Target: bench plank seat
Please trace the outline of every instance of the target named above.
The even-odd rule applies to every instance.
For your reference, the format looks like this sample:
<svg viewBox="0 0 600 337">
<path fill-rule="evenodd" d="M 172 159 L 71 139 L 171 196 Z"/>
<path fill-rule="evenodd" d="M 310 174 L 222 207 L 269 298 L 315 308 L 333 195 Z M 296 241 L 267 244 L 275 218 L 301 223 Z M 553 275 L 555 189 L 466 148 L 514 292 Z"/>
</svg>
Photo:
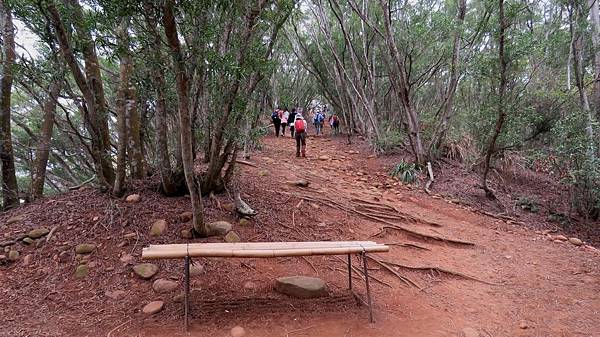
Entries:
<svg viewBox="0 0 600 337">
<path fill-rule="evenodd" d="M 192 257 L 232 257 L 247 258 L 258 257 L 262 258 L 273 257 L 305 256 L 320 255 L 335 255 L 354 254 L 378 252 L 386 252 L 390 250 L 388 246 L 371 241 L 326 241 L 322 242 L 255 242 L 233 243 L 202 243 L 180 244 L 151 245 L 142 250 L 142 259 L 169 259 L 182 258 L 187 256 Z"/>
</svg>

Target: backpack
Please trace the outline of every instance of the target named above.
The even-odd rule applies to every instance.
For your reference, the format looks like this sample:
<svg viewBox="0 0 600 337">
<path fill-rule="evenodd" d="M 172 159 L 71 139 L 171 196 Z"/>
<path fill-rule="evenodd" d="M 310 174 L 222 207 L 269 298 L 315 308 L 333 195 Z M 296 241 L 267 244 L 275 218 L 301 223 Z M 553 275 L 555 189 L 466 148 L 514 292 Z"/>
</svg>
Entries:
<svg viewBox="0 0 600 337">
<path fill-rule="evenodd" d="M 278 119 L 279 119 L 279 115 L 277 111 L 273 111 L 272 115 L 271 116 L 272 120 L 275 121 Z"/>
<path fill-rule="evenodd" d="M 337 123 L 338 121 L 338 116 L 337 115 L 333 115 L 332 118 L 334 123 Z"/>
<path fill-rule="evenodd" d="M 299 134 L 304 133 L 305 131 L 305 124 L 303 120 L 301 119 L 297 119 L 294 123 L 294 128 L 296 133 Z"/>
<path fill-rule="evenodd" d="M 320 113 L 317 116 L 317 121 L 318 123 L 322 123 L 323 122 L 325 118 L 324 114 Z"/>
</svg>

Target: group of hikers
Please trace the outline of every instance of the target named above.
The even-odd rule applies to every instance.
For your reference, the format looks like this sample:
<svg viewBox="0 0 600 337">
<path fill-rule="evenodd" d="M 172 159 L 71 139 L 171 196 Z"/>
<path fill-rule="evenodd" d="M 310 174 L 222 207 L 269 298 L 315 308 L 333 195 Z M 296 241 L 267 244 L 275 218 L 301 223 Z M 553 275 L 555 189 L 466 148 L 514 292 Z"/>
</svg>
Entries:
<svg viewBox="0 0 600 337">
<path fill-rule="evenodd" d="M 271 119 L 275 129 L 275 134 L 277 138 L 281 134 L 284 138 L 287 127 L 289 127 L 291 137 L 296 139 L 296 157 L 306 157 L 306 136 L 308 125 L 300 109 L 292 108 L 291 112 L 286 108 L 281 108 L 279 107 L 271 113 Z M 322 109 L 318 108 L 314 108 L 309 111 L 313 116 L 313 124 L 315 128 L 316 135 L 323 134 L 323 126 L 328 112 L 330 112 L 326 105 Z M 330 113 L 329 116 L 328 121 L 334 134 L 338 134 L 340 122 L 338 116 L 334 113 Z"/>
</svg>

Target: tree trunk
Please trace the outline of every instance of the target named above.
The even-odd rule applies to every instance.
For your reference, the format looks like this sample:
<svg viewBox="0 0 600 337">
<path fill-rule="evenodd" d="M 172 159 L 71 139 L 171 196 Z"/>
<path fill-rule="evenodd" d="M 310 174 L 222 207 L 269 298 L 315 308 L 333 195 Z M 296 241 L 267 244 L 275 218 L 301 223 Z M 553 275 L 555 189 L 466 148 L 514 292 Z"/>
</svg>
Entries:
<svg viewBox="0 0 600 337">
<path fill-rule="evenodd" d="M 592 49 L 594 52 L 594 106 L 597 120 L 600 121 L 600 16 L 599 5 L 598 0 L 587 0 L 590 7 L 591 28 L 592 44 L 593 44 Z"/>
<path fill-rule="evenodd" d="M 127 19 L 124 19 L 119 31 L 120 60 L 119 77 L 119 85 L 117 93 L 116 105 L 117 123 L 118 145 L 117 143 L 116 175 L 113 187 L 113 194 L 120 197 L 123 193 L 124 184 L 126 177 L 126 157 L 128 141 L 128 130 L 126 121 L 127 113 L 127 93 L 129 89 L 130 65 L 132 61 L 131 56 L 128 51 L 128 45 L 127 30 L 128 28 Z"/>
<path fill-rule="evenodd" d="M 193 151 L 193 136 L 191 130 L 191 117 L 189 109 L 188 82 L 188 78 L 185 67 L 185 61 L 181 49 L 173 10 L 174 4 L 174 0 L 166 0 L 164 7 L 163 21 L 168 44 L 171 50 L 175 72 L 181 135 L 181 150 L 185 178 L 188 188 L 191 200 L 193 217 L 193 228 L 200 236 L 204 237 L 208 236 L 208 229 L 204 222 L 203 213 L 203 209 L 200 185 L 197 180 L 194 172 Z"/>
<path fill-rule="evenodd" d="M 68 38 L 68 35 L 59 13 L 53 1 L 46 2 L 50 18 L 51 23 L 56 33 L 56 39 L 59 45 L 61 53 L 72 74 L 75 81 L 82 94 L 85 101 L 85 105 L 81 106 L 86 127 L 90 133 L 92 149 L 91 150 L 94 161 L 94 165 L 97 177 L 102 186 L 111 186 L 111 173 L 104 173 L 106 160 L 103 145 L 101 128 L 98 126 L 96 108 L 97 110 L 96 98 L 87 80 L 78 63 Z"/>
<path fill-rule="evenodd" d="M 435 130 L 428 150 L 429 154 L 429 157 L 437 157 L 445 140 L 449 127 L 449 122 L 453 114 L 453 102 L 458 83 L 460 76 L 459 68 L 461 43 L 462 28 L 466 11 L 466 0 L 458 0 L 458 10 L 456 20 L 456 30 L 454 34 L 453 50 L 450 73 L 450 80 L 441 116 L 438 124 Z"/>
<path fill-rule="evenodd" d="M 1 14 L 4 18 L 4 25 L 2 34 L 3 40 L 3 56 L 2 77 L 0 85 L 0 155 L 2 174 L 3 209 L 8 209 L 16 207 L 19 205 L 17 180 L 16 179 L 11 129 L 11 94 L 13 78 L 13 69 L 15 62 L 15 42 L 14 29 L 11 11 L 5 0 L 0 0 L 0 8 Z"/>
<path fill-rule="evenodd" d="M 421 137 L 419 116 L 412 106 L 409 93 L 410 87 L 408 81 L 405 62 L 397 47 L 392 30 L 389 3 L 384 0 L 379 1 L 384 12 L 383 16 L 385 29 L 385 40 L 390 52 L 392 66 L 390 67 L 391 73 L 390 75 L 396 78 L 396 85 L 394 86 L 400 101 L 402 109 L 405 113 L 408 124 L 412 148 L 415 156 L 415 160 L 417 164 L 422 165 L 425 163 L 425 153 Z"/>
<path fill-rule="evenodd" d="M 504 13 L 504 0 L 499 0 L 499 26 L 498 49 L 500 78 L 498 104 L 498 117 L 492 137 L 489 140 L 485 156 L 484 169 L 481 179 L 481 186 L 485 192 L 487 197 L 491 199 L 495 199 L 495 196 L 493 192 L 487 185 L 487 178 L 489 173 L 491 158 L 496 150 L 496 141 L 502 130 L 507 114 L 505 107 L 505 95 L 507 84 L 507 63 L 504 52 L 505 42 L 505 32 L 508 27 Z"/>
<path fill-rule="evenodd" d="M 583 15 L 582 5 L 574 1 L 570 1 L 572 7 L 569 14 L 570 24 L 570 31 L 572 36 L 573 46 L 573 63 L 576 85 L 578 89 L 581 109 L 582 109 L 586 116 L 586 127 L 585 131 L 588 138 L 588 156 L 592 161 L 594 158 L 594 135 L 593 128 L 594 120 L 592 112 L 590 108 L 589 101 L 584 82 L 585 72 L 583 62 L 583 35 L 579 29 L 583 25 L 579 24 L 579 20 L 584 20 Z M 574 14 L 576 18 L 572 18 Z"/>
<path fill-rule="evenodd" d="M 98 59 L 94 41 L 90 31 L 86 26 L 82 8 L 77 0 L 68 0 L 71 6 L 75 27 L 80 38 L 84 59 L 86 79 L 94 97 L 95 114 L 91 116 L 98 129 L 99 135 L 98 143 L 102 168 L 105 179 L 111 185 L 114 181 L 115 173 L 112 165 L 110 137 L 108 127 L 108 111 L 100 69 L 100 64 Z"/>
<path fill-rule="evenodd" d="M 141 120 L 137 102 L 137 95 L 136 88 L 132 85 L 128 88 L 127 109 L 127 118 L 129 126 L 129 140 L 128 153 L 131 175 L 133 179 L 142 179 L 145 175 L 144 159 L 142 149 L 141 126 Z M 132 68 L 132 63 L 128 65 Z"/>
<path fill-rule="evenodd" d="M 43 122 L 41 127 L 38 145 L 36 150 L 31 190 L 32 198 L 35 199 L 43 197 L 43 193 L 46 176 L 46 168 L 50 152 L 50 147 L 53 131 L 53 127 L 55 123 L 55 115 L 58 96 L 62 87 L 63 81 L 61 77 L 60 79 L 56 79 L 49 85 L 48 96 L 45 101 L 42 108 L 44 113 Z"/>
</svg>

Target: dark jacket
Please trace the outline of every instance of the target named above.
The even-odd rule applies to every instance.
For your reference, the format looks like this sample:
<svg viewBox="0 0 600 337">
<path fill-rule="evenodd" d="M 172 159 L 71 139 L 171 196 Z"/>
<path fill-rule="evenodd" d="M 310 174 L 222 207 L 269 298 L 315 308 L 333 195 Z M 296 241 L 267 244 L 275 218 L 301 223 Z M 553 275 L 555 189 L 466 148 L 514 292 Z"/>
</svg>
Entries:
<svg viewBox="0 0 600 337">
<path fill-rule="evenodd" d="M 295 121 L 295 118 L 297 113 L 295 112 L 290 112 L 288 120 L 288 124 L 292 126 Z"/>
</svg>

